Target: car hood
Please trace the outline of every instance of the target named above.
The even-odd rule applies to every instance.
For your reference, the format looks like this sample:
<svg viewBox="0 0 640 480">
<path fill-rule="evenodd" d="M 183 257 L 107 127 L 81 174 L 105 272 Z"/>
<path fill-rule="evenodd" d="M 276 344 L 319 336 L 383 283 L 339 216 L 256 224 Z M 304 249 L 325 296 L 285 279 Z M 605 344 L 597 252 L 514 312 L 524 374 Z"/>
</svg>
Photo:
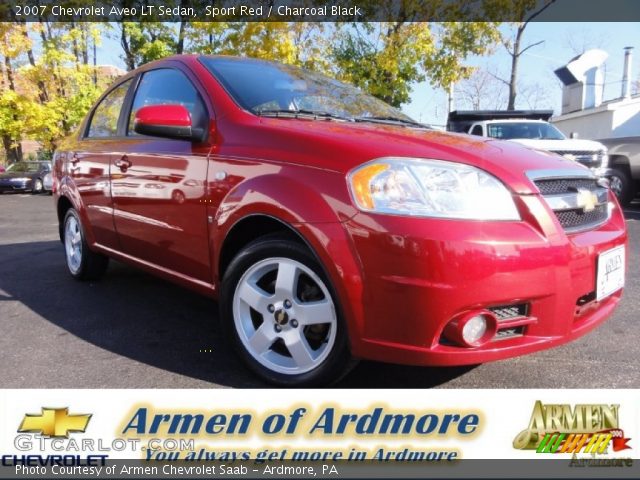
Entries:
<svg viewBox="0 0 640 480">
<path fill-rule="evenodd" d="M 552 151 L 561 151 L 565 152 L 570 151 L 597 151 L 606 150 L 606 147 L 602 144 L 598 142 L 590 140 L 580 139 L 550 140 L 540 139 L 513 139 L 512 141 L 526 146 L 530 148 Z"/>
<path fill-rule="evenodd" d="M 552 153 L 531 150 L 515 143 L 488 138 L 423 129 L 382 124 L 293 119 L 261 118 L 259 126 L 252 132 L 255 145 L 259 145 L 262 158 L 269 157 L 346 173 L 361 164 L 377 158 L 393 156 L 443 160 L 464 163 L 478 167 L 496 176 L 517 193 L 529 194 L 538 192 L 525 173 L 535 170 L 576 170 L 583 173 L 587 168 Z M 238 138 L 238 146 L 244 139 Z"/>
</svg>

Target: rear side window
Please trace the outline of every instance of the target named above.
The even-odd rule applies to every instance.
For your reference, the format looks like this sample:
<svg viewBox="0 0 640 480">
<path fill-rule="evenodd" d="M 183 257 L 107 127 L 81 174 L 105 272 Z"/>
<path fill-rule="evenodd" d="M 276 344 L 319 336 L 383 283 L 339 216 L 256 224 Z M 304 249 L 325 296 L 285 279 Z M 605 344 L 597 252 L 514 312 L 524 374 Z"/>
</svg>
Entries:
<svg viewBox="0 0 640 480">
<path fill-rule="evenodd" d="M 100 103 L 94 111 L 89 128 L 87 136 L 92 138 L 111 137 L 117 135 L 118 121 L 122 107 L 124 103 L 127 92 L 132 80 L 128 80 L 109 93 Z"/>
<path fill-rule="evenodd" d="M 482 126 L 481 125 L 478 125 L 474 126 L 471 132 L 471 135 L 483 136 L 482 130 Z"/>
<path fill-rule="evenodd" d="M 133 131 L 135 114 L 139 108 L 150 105 L 182 105 L 190 112 L 193 126 L 202 128 L 206 126 L 207 115 L 203 102 L 197 90 L 188 78 L 180 70 L 170 69 L 159 69 L 144 73 L 136 92 L 128 124 L 127 135 L 138 135 Z"/>
</svg>

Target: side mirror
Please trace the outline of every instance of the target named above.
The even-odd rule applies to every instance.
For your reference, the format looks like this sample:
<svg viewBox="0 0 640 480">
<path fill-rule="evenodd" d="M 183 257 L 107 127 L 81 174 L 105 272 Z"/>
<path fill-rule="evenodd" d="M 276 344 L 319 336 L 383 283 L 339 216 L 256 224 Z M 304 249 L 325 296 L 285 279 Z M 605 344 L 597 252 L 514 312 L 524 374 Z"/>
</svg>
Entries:
<svg viewBox="0 0 640 480">
<path fill-rule="evenodd" d="M 134 124 L 134 131 L 139 134 L 167 138 L 198 141 L 202 141 L 202 132 L 193 128 L 191 116 L 188 110 L 183 105 L 149 105 L 139 108 L 135 115 Z"/>
<path fill-rule="evenodd" d="M 572 139 L 577 139 L 579 138 L 579 134 L 576 132 L 571 132 L 570 137 Z"/>
</svg>

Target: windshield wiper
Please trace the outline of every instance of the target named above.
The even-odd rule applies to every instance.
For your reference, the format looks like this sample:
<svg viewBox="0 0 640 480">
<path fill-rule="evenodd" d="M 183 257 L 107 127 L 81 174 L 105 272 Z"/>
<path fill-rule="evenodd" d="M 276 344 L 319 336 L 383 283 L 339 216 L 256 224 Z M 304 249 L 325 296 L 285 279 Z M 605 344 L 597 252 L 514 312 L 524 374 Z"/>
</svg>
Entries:
<svg viewBox="0 0 640 480">
<path fill-rule="evenodd" d="M 427 125 L 416 122 L 412 120 L 406 119 L 390 116 L 367 116 L 365 117 L 357 117 L 352 120 L 360 122 L 385 123 L 386 124 L 399 124 L 416 127 L 427 129 L 431 129 L 431 127 Z"/>
<path fill-rule="evenodd" d="M 261 110 L 254 112 L 259 116 L 268 116 L 278 118 L 288 118 L 311 117 L 315 119 L 334 119 L 348 121 L 353 121 L 353 119 L 328 112 L 324 111 L 319 111 L 300 109 L 296 110 L 278 109 L 269 109 L 267 110 Z"/>
</svg>

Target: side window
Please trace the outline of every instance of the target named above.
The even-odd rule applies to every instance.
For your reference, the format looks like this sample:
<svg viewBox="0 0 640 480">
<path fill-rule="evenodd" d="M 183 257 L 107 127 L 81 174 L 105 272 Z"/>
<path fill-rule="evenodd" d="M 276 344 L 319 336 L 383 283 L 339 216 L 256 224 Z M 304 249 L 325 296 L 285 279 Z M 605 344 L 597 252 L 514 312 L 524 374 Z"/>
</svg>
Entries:
<svg viewBox="0 0 640 480">
<path fill-rule="evenodd" d="M 474 126 L 471 132 L 471 136 L 472 135 L 482 136 L 482 127 L 481 125 L 478 125 Z"/>
<path fill-rule="evenodd" d="M 116 136 L 119 116 L 128 90 L 132 80 L 128 80 L 117 87 L 104 98 L 94 111 L 89 128 L 87 136 L 92 138 L 109 137 Z"/>
<path fill-rule="evenodd" d="M 206 128 L 207 113 L 200 95 L 189 79 L 179 70 L 171 69 L 159 69 L 144 73 L 138 87 L 134 98 L 127 129 L 127 135 L 137 135 L 133 130 L 135 114 L 139 108 L 150 105 L 182 105 L 187 108 L 191 115 L 193 127 Z"/>
</svg>

